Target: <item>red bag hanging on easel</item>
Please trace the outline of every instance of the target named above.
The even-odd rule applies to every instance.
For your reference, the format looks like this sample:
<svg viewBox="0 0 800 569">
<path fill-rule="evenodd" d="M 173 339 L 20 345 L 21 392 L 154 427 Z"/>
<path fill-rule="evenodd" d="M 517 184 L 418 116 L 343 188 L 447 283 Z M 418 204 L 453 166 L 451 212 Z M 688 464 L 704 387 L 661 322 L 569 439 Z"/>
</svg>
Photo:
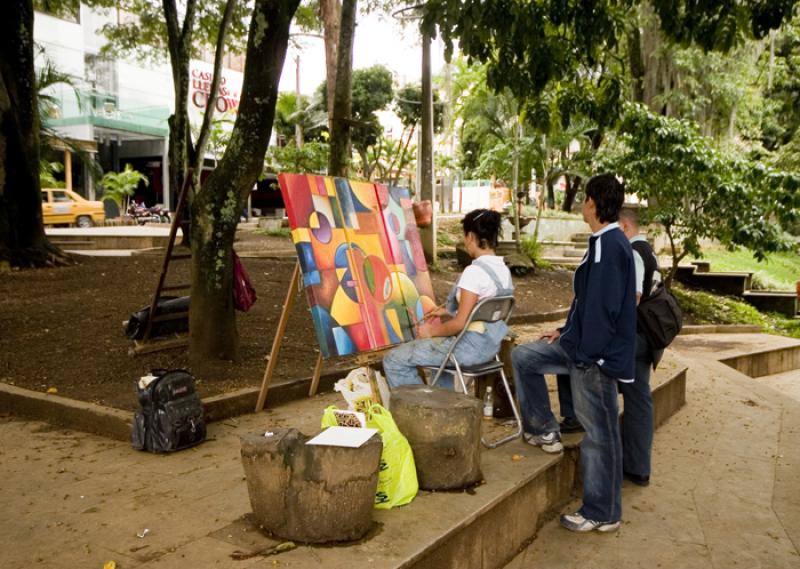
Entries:
<svg viewBox="0 0 800 569">
<path fill-rule="evenodd" d="M 256 292 L 242 263 L 237 254 L 233 251 L 233 256 L 234 268 L 233 272 L 234 280 L 233 287 L 234 305 L 235 309 L 243 312 L 247 312 L 257 300 Z"/>
</svg>

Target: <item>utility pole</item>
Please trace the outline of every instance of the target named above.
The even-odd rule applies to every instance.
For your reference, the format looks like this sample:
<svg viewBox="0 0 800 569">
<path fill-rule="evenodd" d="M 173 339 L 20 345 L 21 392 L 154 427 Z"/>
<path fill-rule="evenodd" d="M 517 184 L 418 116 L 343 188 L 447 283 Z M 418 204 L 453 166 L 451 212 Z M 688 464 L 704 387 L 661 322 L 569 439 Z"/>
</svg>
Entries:
<svg viewBox="0 0 800 569">
<path fill-rule="evenodd" d="M 296 69 L 296 102 L 295 107 L 297 119 L 295 125 L 295 138 L 296 146 L 298 149 L 302 147 L 303 143 L 303 131 L 299 113 L 303 110 L 302 102 L 300 66 L 301 58 L 299 52 L 295 57 Z"/>
</svg>

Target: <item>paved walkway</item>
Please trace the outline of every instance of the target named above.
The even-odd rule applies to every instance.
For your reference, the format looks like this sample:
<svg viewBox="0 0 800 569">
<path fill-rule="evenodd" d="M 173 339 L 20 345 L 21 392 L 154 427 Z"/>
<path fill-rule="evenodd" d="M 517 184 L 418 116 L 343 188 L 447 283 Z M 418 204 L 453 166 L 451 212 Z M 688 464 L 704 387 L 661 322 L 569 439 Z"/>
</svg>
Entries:
<svg viewBox="0 0 800 569">
<path fill-rule="evenodd" d="M 306 554 L 302 549 L 274 558 L 230 559 L 234 550 L 257 550 L 266 540 L 240 519 L 250 508 L 240 462 L 238 435 L 276 426 L 296 426 L 309 432 L 319 423 L 321 409 L 340 400 L 335 392 L 211 426 L 207 444 L 166 457 L 132 452 L 126 444 L 86 434 L 62 431 L 41 423 L 0 418 L 0 512 L 0 565 L 1 569 L 56 568 L 99 568 L 112 558 L 120 569 L 137 567 L 174 569 L 301 567 L 311 554 L 327 569 L 370 567 L 378 541 L 363 543 L 355 556 L 352 548 L 328 548 Z M 535 568 L 625 569 L 639 567 L 670 569 L 748 567 L 782 568 L 800 565 L 800 371 L 759 379 L 748 378 L 715 361 L 719 356 L 799 343 L 770 335 L 700 335 L 679 339 L 671 366 L 690 365 L 687 406 L 657 432 L 653 481 L 649 488 L 625 487 L 624 526 L 614 535 L 574 535 L 549 522 L 535 542 L 509 565 L 510 569 Z M 419 501 L 424 510 L 398 510 L 395 515 L 415 516 L 401 523 L 403 531 L 394 534 L 397 548 L 411 543 L 418 517 L 438 524 L 437 512 L 472 512 L 474 496 L 438 493 Z M 515 469 L 540 467 L 549 457 L 520 443 L 513 443 L 489 457 L 511 473 Z M 537 327 L 519 327 L 525 339 L 536 336 Z M 477 493 L 481 500 L 491 484 L 505 483 L 499 475 Z M 524 461 L 512 462 L 510 453 L 526 454 Z"/>
<path fill-rule="evenodd" d="M 549 568 L 611 569 L 656 568 L 667 569 L 800 568 L 800 370 L 757 379 L 747 378 L 715 360 L 720 356 L 798 343 L 788 339 L 759 335 L 682 336 L 677 344 L 680 357 L 690 366 L 686 406 L 655 434 L 652 482 L 646 489 L 626 483 L 623 496 L 623 524 L 618 533 L 581 535 L 562 529 L 556 519 L 545 525 L 534 542 L 508 565 L 506 569 Z M 577 501 L 564 511 L 577 508 Z"/>
</svg>

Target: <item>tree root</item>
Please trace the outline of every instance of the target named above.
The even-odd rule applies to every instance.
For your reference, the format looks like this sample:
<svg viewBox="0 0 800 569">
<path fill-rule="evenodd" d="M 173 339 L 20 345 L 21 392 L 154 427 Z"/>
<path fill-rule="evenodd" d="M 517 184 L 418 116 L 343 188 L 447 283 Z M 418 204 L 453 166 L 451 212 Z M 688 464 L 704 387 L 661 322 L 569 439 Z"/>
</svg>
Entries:
<svg viewBox="0 0 800 569">
<path fill-rule="evenodd" d="M 0 269 L 30 269 L 53 268 L 76 265 L 78 262 L 74 257 L 66 253 L 46 240 L 41 246 L 14 249 L 8 248 L 0 248 Z"/>
</svg>

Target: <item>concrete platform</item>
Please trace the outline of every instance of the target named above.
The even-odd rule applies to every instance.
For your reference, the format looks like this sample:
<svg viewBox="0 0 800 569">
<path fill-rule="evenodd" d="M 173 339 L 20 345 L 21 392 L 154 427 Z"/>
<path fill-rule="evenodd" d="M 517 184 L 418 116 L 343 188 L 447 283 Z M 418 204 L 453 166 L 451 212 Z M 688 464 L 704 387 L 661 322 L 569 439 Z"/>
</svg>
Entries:
<svg viewBox="0 0 800 569">
<path fill-rule="evenodd" d="M 155 247 L 163 247 L 167 245 L 170 230 L 170 226 L 165 224 L 156 224 L 154 225 L 81 228 L 46 228 L 45 232 L 49 239 L 60 247 L 66 250 L 120 250 L 143 249 Z M 182 232 L 178 229 L 178 237 L 182 238 Z"/>
</svg>

